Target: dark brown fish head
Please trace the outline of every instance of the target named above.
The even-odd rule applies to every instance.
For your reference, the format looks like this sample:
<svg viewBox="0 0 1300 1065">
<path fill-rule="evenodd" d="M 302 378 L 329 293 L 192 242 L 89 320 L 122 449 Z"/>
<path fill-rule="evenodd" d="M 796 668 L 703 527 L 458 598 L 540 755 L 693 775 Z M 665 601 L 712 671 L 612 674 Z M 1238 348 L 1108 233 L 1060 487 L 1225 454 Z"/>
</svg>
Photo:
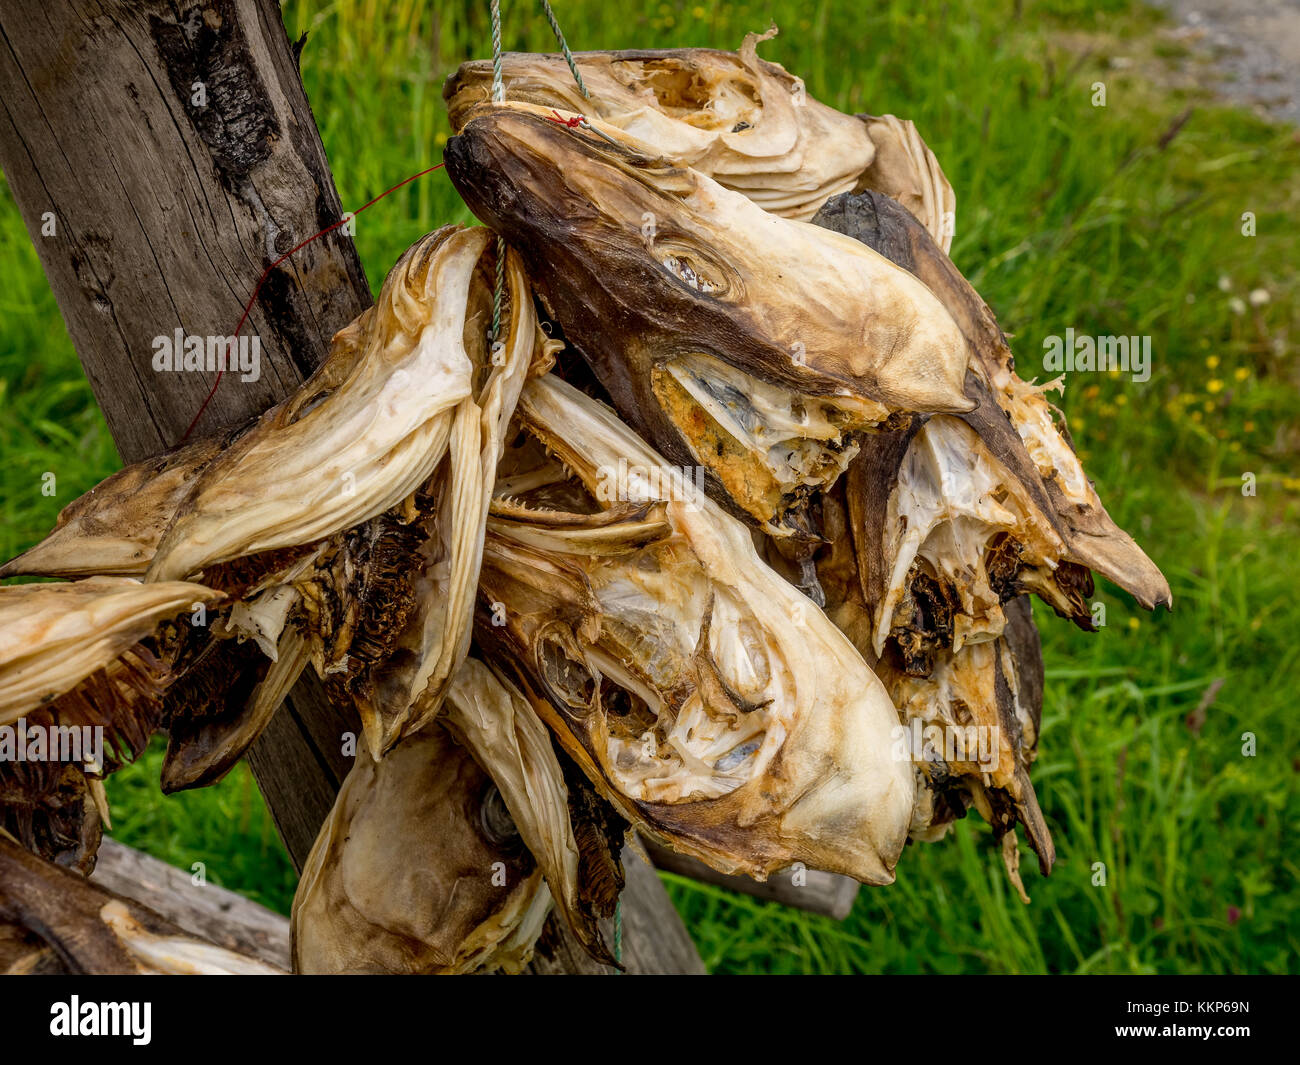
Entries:
<svg viewBox="0 0 1300 1065">
<path fill-rule="evenodd" d="M 615 127 L 526 104 L 484 106 L 446 146 L 447 172 L 472 211 L 522 253 L 542 303 L 590 365 L 623 416 L 672 462 L 702 467 L 711 496 L 778 536 L 791 534 L 807 496 L 837 479 L 853 456 L 860 436 L 910 411 L 966 411 L 972 404 L 963 391 L 969 346 L 949 314 L 921 282 L 866 246 L 835 233 L 775 216 L 697 172 L 661 157 Z"/>
</svg>

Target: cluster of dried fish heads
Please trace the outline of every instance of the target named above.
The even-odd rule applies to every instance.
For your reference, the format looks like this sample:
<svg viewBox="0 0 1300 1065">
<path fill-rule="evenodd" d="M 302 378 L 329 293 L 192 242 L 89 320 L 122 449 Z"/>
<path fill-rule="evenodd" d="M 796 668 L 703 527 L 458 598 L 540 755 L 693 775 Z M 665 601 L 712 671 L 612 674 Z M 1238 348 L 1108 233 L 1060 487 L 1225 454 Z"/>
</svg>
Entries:
<svg viewBox="0 0 1300 1065">
<path fill-rule="evenodd" d="M 1088 629 L 1095 571 L 1150 607 L 1171 601 L 1163 576 L 1104 510 L 1043 387 L 1021 381 L 993 315 L 949 260 L 954 198 L 936 160 L 907 121 L 843 115 L 807 96 L 801 80 L 757 56 L 754 34 L 737 51 L 579 53 L 585 99 L 559 56 L 505 56 L 506 104 L 489 104 L 490 66 L 470 62 L 448 80 L 447 174 L 486 228 L 445 227 L 420 240 L 394 265 L 375 305 L 335 337 L 327 361 L 285 401 L 246 426 L 125 469 L 65 508 L 51 534 L 0 573 L 63 578 L 65 583 L 0 587 L 0 724 L 101 726 L 111 740 L 101 762 L 0 764 L 0 828 L 23 849 L 29 887 L 44 860 L 87 874 L 108 812 L 101 779 L 166 731 L 165 791 L 210 784 L 230 771 L 308 668 L 360 736 L 357 757 L 305 866 L 292 913 L 296 971 L 446 973 L 523 968 L 552 909 L 596 959 L 617 962 L 601 929 L 618 904 L 623 846 L 633 829 L 723 871 L 765 878 L 795 863 L 887 885 L 908 839 L 935 841 L 972 806 L 990 822 L 1020 893 L 1018 824 L 1048 873 L 1055 850 L 1028 775 L 1038 744 L 1044 674 L 1029 596 Z M 108 908 L 85 900 L 68 910 L 117 967 L 178 967 Z M 56 945 L 8 883 L 0 883 L 0 961 L 15 971 L 40 971 Z M 503 278 L 500 332 L 490 335 L 497 269 Z"/>
</svg>

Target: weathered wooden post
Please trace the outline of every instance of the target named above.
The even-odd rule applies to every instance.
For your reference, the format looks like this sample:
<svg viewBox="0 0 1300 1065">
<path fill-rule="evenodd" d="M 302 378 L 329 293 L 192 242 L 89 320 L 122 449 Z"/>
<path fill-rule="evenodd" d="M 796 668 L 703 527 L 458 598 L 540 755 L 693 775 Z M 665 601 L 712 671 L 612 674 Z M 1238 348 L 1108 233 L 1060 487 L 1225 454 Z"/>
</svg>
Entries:
<svg viewBox="0 0 1300 1065">
<path fill-rule="evenodd" d="M 275 0 L 60 0 L 52 5 L 0 0 L 0 161 L 122 459 L 131 462 L 177 444 L 213 386 L 215 374 L 155 372 L 152 338 L 174 334 L 229 336 L 263 271 L 281 255 L 342 217 L 342 209 Z M 195 431 L 208 434 L 259 413 L 289 393 L 323 358 L 331 336 L 372 301 L 351 237 L 337 230 L 303 248 L 267 277 L 246 329 L 261 338 L 261 370 L 255 381 L 226 374 Z M 250 762 L 291 858 L 300 868 L 348 767 L 339 736 L 358 727 L 327 702 L 310 670 L 250 753 Z M 703 971 L 696 951 L 650 867 L 629 856 L 629 889 L 624 902 L 627 956 L 634 971 Z M 563 944 L 544 971 L 606 971 Z"/>
</svg>

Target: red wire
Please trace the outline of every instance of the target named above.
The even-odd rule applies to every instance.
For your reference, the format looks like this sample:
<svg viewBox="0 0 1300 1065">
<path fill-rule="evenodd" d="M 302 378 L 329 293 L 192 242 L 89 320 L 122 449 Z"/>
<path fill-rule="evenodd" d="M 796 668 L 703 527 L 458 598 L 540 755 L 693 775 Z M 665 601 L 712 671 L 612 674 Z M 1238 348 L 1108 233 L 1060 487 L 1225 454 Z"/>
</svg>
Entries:
<svg viewBox="0 0 1300 1065">
<path fill-rule="evenodd" d="M 259 279 L 245 307 L 233 336 L 237 338 L 249 316 L 264 283 L 272 271 L 306 245 L 338 228 L 346 223 L 349 219 L 343 218 L 303 241 L 269 265 Z M 444 166 L 446 163 L 439 163 L 415 174 L 382 192 L 351 214 L 353 218 L 386 196 L 415 180 Z M 182 444 L 194 429 L 213 397 L 225 372 L 224 366 L 218 373 L 209 394 L 180 440 Z"/>
<path fill-rule="evenodd" d="M 556 111 L 552 109 L 551 116 L 547 116 L 548 120 L 565 126 L 572 129 L 580 127 L 586 121 L 585 116 L 580 115 L 567 119 L 564 118 Z"/>
</svg>

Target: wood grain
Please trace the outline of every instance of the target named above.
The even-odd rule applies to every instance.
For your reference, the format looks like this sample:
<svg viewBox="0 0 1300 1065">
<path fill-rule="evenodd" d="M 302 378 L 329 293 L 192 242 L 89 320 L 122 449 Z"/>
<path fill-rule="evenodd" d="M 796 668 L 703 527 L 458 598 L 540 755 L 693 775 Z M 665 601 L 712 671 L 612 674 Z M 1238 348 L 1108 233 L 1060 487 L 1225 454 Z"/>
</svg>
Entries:
<svg viewBox="0 0 1300 1065">
<path fill-rule="evenodd" d="M 112 839 L 103 840 L 91 882 L 118 895 L 139 902 L 174 923 L 179 929 L 228 949 L 258 958 L 287 971 L 290 967 L 289 919 L 243 897 L 214 884 L 195 884 L 192 875 Z"/>
<path fill-rule="evenodd" d="M 33 3 L 0 2 L 0 162 L 122 459 L 133 462 L 177 444 L 213 386 L 215 373 L 154 371 L 154 339 L 182 329 L 186 335 L 230 336 L 262 274 L 277 258 L 343 216 L 328 164 L 274 0 L 65 0 Z M 291 393 L 321 360 L 333 335 L 372 301 L 352 239 L 338 229 L 304 248 L 268 275 L 245 330 L 261 342 L 260 375 L 250 382 L 227 372 L 195 431 L 202 435 L 243 422 Z M 325 699 L 317 678 L 306 676 L 250 752 L 249 760 L 290 857 L 301 868 L 347 768 L 342 735 L 358 726 Z M 642 971 L 680 971 L 699 962 L 665 892 L 651 871 L 624 903 L 630 927 L 646 927 L 676 946 L 659 956 L 648 942 Z M 594 971 L 561 950 L 569 971 Z"/>
<path fill-rule="evenodd" d="M 215 372 L 155 372 L 153 339 L 183 329 L 186 335 L 231 335 L 263 271 L 283 253 L 342 216 L 341 206 L 274 0 L 213 0 L 199 4 L 68 0 L 55 4 L 5 4 L 0 11 L 0 160 L 95 395 L 124 462 L 150 456 L 177 443 L 212 389 Z M 201 434 L 244 422 L 290 393 L 321 360 L 333 335 L 372 301 L 351 238 L 337 230 L 304 248 L 270 275 L 244 329 L 261 342 L 260 376 L 253 382 L 227 372 L 195 432 Z M 323 747 L 321 739 L 356 727 L 322 698 L 319 685 L 300 684 L 249 758 L 290 856 L 300 867 L 330 806 L 339 776 L 325 771 L 342 739 Z M 200 83 L 207 98 L 203 107 L 192 103 Z M 54 219 L 54 235 L 43 235 L 49 215 Z"/>
</svg>

